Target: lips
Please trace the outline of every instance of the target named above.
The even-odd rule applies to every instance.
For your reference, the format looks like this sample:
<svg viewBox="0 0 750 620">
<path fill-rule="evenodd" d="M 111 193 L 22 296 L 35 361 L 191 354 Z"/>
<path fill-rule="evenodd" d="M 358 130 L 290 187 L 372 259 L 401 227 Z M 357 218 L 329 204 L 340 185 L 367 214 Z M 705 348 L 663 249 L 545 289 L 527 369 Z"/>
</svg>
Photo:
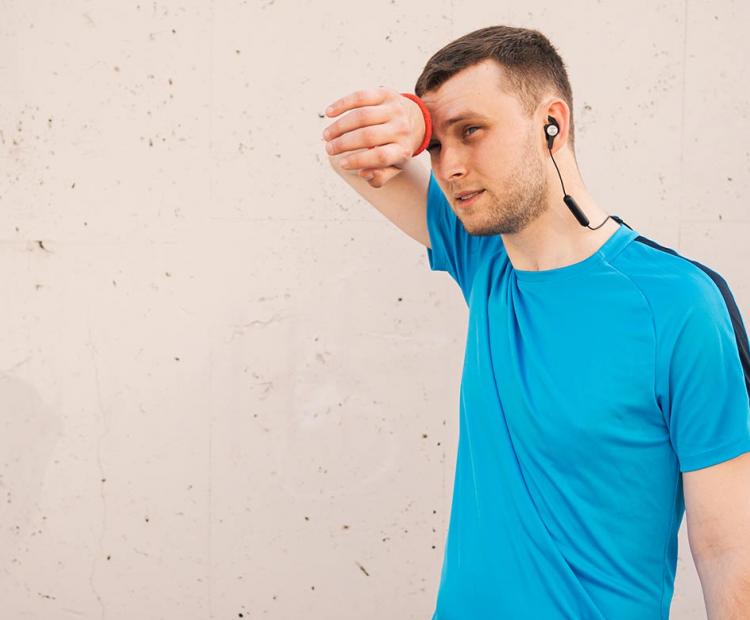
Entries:
<svg viewBox="0 0 750 620">
<path fill-rule="evenodd" d="M 476 203 L 484 192 L 484 190 L 480 190 L 472 193 L 461 193 L 467 198 L 457 198 L 455 202 L 457 208 L 461 210 L 465 210 Z"/>
<path fill-rule="evenodd" d="M 460 192 L 454 194 L 454 197 L 458 199 L 472 194 L 477 193 L 484 190 L 479 189 L 481 190 L 468 190 Z"/>
<path fill-rule="evenodd" d="M 478 190 L 471 192 L 462 192 L 456 195 L 456 198 L 459 203 L 469 202 L 485 190 Z"/>
</svg>

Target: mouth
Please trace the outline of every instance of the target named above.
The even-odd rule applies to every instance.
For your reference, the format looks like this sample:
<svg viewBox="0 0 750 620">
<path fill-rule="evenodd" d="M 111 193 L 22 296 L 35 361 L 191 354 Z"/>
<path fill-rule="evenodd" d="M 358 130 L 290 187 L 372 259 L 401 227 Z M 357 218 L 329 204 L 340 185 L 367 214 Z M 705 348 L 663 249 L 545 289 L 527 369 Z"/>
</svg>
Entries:
<svg viewBox="0 0 750 620">
<path fill-rule="evenodd" d="M 479 190 L 479 191 L 472 193 L 467 194 L 463 196 L 456 198 L 456 202 L 459 207 L 465 208 L 477 201 L 480 196 L 484 193 L 484 190 Z"/>
</svg>

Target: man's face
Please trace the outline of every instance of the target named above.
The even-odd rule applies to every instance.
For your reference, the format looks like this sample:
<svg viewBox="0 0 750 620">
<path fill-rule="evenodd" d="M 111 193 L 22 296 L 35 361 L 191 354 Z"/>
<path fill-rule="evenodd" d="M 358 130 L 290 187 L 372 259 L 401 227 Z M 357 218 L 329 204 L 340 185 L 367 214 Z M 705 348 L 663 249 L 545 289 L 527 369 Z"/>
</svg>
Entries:
<svg viewBox="0 0 750 620">
<path fill-rule="evenodd" d="M 502 68 L 493 60 L 489 59 L 460 71 L 438 88 L 421 96 L 430 111 L 433 122 L 432 144 L 438 144 L 429 150 L 433 173 L 457 216 L 469 234 L 482 236 L 518 233 L 546 210 L 547 179 L 543 163 L 543 123 L 525 116 L 519 100 L 499 89 L 503 79 Z M 484 190 L 472 203 L 464 206 L 455 194 L 470 190 Z M 448 126 L 445 121 L 468 112 L 466 118 Z"/>
</svg>

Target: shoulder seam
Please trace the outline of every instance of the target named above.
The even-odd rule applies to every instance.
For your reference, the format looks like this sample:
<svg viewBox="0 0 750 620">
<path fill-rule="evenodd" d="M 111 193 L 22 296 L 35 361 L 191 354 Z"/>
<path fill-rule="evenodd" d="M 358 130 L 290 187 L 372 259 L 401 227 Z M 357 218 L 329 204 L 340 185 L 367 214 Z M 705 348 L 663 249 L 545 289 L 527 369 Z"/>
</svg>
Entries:
<svg viewBox="0 0 750 620">
<path fill-rule="evenodd" d="M 653 306 L 645 293 L 635 282 L 632 278 L 614 265 L 608 260 L 603 260 L 604 263 L 623 277 L 637 290 L 645 302 L 648 308 L 651 321 L 651 325 L 654 342 L 653 361 L 652 394 L 655 402 L 658 406 L 665 424 L 667 423 L 666 419 L 657 398 L 657 370 L 658 336 L 657 332 Z"/>
</svg>

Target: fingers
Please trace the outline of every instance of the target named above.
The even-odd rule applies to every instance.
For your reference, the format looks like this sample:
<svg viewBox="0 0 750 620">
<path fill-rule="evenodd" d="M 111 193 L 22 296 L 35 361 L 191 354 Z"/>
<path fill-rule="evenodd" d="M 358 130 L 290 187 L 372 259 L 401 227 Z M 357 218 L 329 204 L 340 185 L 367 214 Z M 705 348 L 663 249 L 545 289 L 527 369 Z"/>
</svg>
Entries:
<svg viewBox="0 0 750 620">
<path fill-rule="evenodd" d="M 388 95 L 388 90 L 382 87 L 376 88 L 359 90 L 345 96 L 333 102 L 326 110 L 326 115 L 330 117 L 336 116 L 348 110 L 359 107 L 371 105 L 377 105 L 383 102 Z"/>
<path fill-rule="evenodd" d="M 410 154 L 404 152 L 404 147 L 397 143 L 392 142 L 352 154 L 341 160 L 340 166 L 344 169 L 384 168 L 400 162 L 405 162 L 410 158 Z"/>
<path fill-rule="evenodd" d="M 398 166 L 405 163 L 411 156 L 407 142 L 403 138 L 407 132 L 408 124 L 403 117 L 403 109 L 396 105 L 382 105 L 392 98 L 400 97 L 399 93 L 381 86 L 376 89 L 367 89 L 354 92 L 332 103 L 326 111 L 326 116 L 333 117 L 349 112 L 324 130 L 323 137 L 327 141 L 326 150 L 331 158 L 343 169 L 356 171 L 357 175 L 368 180 L 371 186 L 380 187 L 402 170 Z"/>
<path fill-rule="evenodd" d="M 371 148 L 375 146 L 392 142 L 394 138 L 393 132 L 386 121 L 380 124 L 368 124 L 354 128 L 345 132 L 337 138 L 330 139 L 326 145 L 326 152 L 331 156 L 346 152 L 364 148 Z M 349 117 L 359 113 L 359 111 L 355 111 L 348 115 Z"/>
<path fill-rule="evenodd" d="M 326 128 L 323 133 L 323 138 L 327 140 L 333 139 L 353 129 L 367 125 L 386 122 L 389 117 L 389 113 L 382 104 L 388 96 L 388 90 L 383 88 L 356 91 L 334 102 L 326 111 L 326 116 L 337 116 L 348 110 L 355 110 L 350 114 L 348 114 Z"/>
<path fill-rule="evenodd" d="M 359 175 L 367 179 L 369 184 L 373 187 L 381 187 L 387 183 L 392 178 L 401 172 L 402 170 L 394 166 L 389 166 L 389 167 L 377 169 L 366 169 L 359 171 Z"/>
<path fill-rule="evenodd" d="M 367 106 L 356 109 L 347 114 L 327 128 L 323 133 L 323 137 L 330 143 L 354 130 L 388 122 L 392 115 L 392 111 L 390 111 L 384 106 Z M 326 144 L 329 154 L 333 154 L 339 150 L 330 151 Z M 336 141 L 334 145 L 339 144 Z"/>
</svg>

